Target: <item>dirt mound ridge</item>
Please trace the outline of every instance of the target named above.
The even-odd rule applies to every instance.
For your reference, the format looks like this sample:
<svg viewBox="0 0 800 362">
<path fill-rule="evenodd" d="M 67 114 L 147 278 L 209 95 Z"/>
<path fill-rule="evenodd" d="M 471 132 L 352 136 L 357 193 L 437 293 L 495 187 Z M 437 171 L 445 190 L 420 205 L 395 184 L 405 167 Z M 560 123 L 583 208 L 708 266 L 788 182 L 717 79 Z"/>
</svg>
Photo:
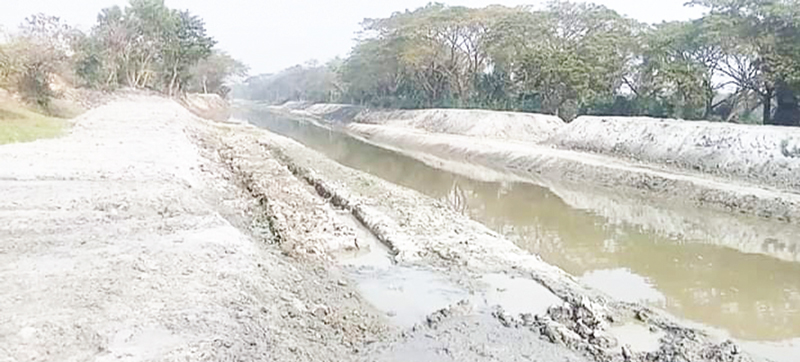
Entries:
<svg viewBox="0 0 800 362">
<path fill-rule="evenodd" d="M 182 99 L 182 103 L 193 113 L 201 117 L 217 121 L 226 121 L 230 116 L 229 103 L 217 94 L 201 94 L 193 93 L 185 95 Z"/>
<path fill-rule="evenodd" d="M 324 118 L 329 121 L 332 121 L 348 123 L 354 121 L 362 112 L 366 112 L 366 108 L 354 105 L 338 104 L 316 104 L 305 109 L 305 111 L 315 116 Z"/>
<path fill-rule="evenodd" d="M 363 123 L 396 126 L 418 129 L 433 133 L 439 133 L 512 140 L 530 142 L 541 142 L 555 133 L 564 123 L 559 117 L 537 114 L 458 109 L 431 109 L 429 110 L 397 111 L 386 111 L 362 113 L 356 118 L 356 122 Z"/>
<path fill-rule="evenodd" d="M 295 110 L 302 110 L 306 109 L 312 105 L 311 103 L 303 101 L 288 101 L 279 106 L 286 109 Z"/>
<path fill-rule="evenodd" d="M 557 130 L 566 124 L 556 116 L 528 113 L 506 112 L 479 110 L 461 109 L 394 110 L 369 110 L 363 107 L 343 104 L 315 104 L 299 111 L 314 116 L 319 117 L 328 122 L 354 123 L 360 123 L 410 128 L 432 133 L 450 134 L 538 143 L 543 141 L 555 134 Z M 298 113 L 297 108 L 284 106 L 281 107 Z"/>
<path fill-rule="evenodd" d="M 592 152 L 691 171 L 697 171 L 718 176 L 800 192 L 800 129 L 784 127 L 741 125 L 726 123 L 719 123 L 638 117 L 580 117 L 566 127 L 560 129 L 547 143 L 562 149 Z"/>
</svg>

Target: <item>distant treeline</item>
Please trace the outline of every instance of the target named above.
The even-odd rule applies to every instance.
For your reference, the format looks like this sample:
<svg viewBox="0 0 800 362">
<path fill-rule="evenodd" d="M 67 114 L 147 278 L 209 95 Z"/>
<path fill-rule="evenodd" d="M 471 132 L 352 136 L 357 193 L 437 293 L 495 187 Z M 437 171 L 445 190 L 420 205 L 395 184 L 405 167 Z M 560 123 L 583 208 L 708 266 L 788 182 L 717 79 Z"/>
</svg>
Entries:
<svg viewBox="0 0 800 362">
<path fill-rule="evenodd" d="M 546 8 L 492 6 L 479 9 L 432 4 L 412 11 L 399 12 L 386 19 L 365 19 L 360 40 L 346 59 L 336 59 L 324 65 L 312 63 L 291 68 L 277 74 L 252 77 L 239 90 L 241 96 L 273 102 L 292 100 L 353 103 L 378 107 L 407 108 L 452 107 L 542 112 L 557 115 L 568 120 L 580 114 L 637 115 L 773 124 L 800 125 L 797 96 L 800 92 L 800 0 L 695 0 L 686 5 L 705 8 L 707 15 L 697 20 L 647 25 L 625 17 L 605 7 L 587 3 L 551 2 Z"/>
<path fill-rule="evenodd" d="M 104 9 L 97 15 L 97 21 L 88 34 L 66 24 L 60 18 L 39 14 L 27 18 L 18 31 L 4 34 L 0 47 L 0 87 L 16 90 L 31 101 L 45 105 L 53 95 L 52 83 L 61 81 L 71 86 L 81 86 L 102 89 L 112 89 L 120 86 L 151 89 L 174 95 L 184 91 L 199 92 L 216 92 L 224 95 L 229 91 L 224 84 L 226 77 L 237 74 L 244 75 L 246 67 L 215 47 L 216 41 L 207 34 L 203 20 L 187 11 L 180 11 L 168 8 L 162 0 L 131 0 L 128 6 L 123 8 L 116 6 Z"/>
</svg>

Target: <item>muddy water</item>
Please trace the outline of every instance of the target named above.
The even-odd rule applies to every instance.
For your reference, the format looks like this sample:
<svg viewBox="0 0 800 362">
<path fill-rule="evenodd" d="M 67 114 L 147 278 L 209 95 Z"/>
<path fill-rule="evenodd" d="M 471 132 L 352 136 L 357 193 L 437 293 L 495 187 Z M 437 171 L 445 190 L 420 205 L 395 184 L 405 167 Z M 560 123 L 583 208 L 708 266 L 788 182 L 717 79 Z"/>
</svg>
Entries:
<svg viewBox="0 0 800 362">
<path fill-rule="evenodd" d="M 546 313 L 549 307 L 563 302 L 560 298 L 534 280 L 505 274 L 486 274 L 476 277 L 467 286 L 456 282 L 444 272 L 422 267 L 408 267 L 396 265 L 392 262 L 389 248 L 384 245 L 350 214 L 340 214 L 342 220 L 357 230 L 360 248 L 356 251 L 339 254 L 339 261 L 347 270 L 359 289 L 363 297 L 399 326 L 410 327 L 425 321 L 430 314 L 463 301 L 467 301 L 470 311 L 490 316 L 499 306 L 504 311 L 514 315 L 529 314 L 534 315 Z M 619 340 L 633 343 L 638 339 L 625 334 L 615 335 Z"/>
<path fill-rule="evenodd" d="M 526 183 L 489 183 L 476 181 L 429 167 L 417 161 L 334 132 L 264 113 L 246 115 L 252 123 L 296 140 L 347 166 L 359 169 L 442 200 L 507 237 L 521 247 L 581 278 L 588 284 L 622 300 L 645 302 L 693 322 L 742 341 L 746 349 L 779 361 L 789 361 L 800 354 L 800 262 L 787 261 L 761 254 L 750 254 L 717 245 L 713 240 L 699 240 L 660 234 L 642 226 L 617 221 L 613 223 L 592 211 L 573 208 L 547 189 Z M 767 231 L 772 225 L 757 225 Z"/>
</svg>

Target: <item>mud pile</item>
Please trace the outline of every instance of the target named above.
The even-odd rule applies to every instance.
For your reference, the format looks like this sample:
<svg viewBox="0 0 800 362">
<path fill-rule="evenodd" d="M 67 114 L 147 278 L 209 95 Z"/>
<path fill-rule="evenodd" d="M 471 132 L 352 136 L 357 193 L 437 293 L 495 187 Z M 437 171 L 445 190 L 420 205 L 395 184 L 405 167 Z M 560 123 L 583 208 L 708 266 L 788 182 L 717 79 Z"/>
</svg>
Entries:
<svg viewBox="0 0 800 362">
<path fill-rule="evenodd" d="M 282 108 L 292 110 L 303 110 L 313 105 L 312 104 L 312 103 L 300 101 L 289 101 L 279 106 Z"/>
<path fill-rule="evenodd" d="M 304 109 L 303 111 L 313 116 L 320 117 L 332 122 L 347 123 L 352 122 L 359 114 L 366 112 L 366 108 L 358 106 L 341 104 L 316 104 Z"/>
<path fill-rule="evenodd" d="M 546 143 L 562 149 L 585 151 L 691 171 L 697 171 L 716 176 L 796 191 L 800 191 L 800 129 L 784 127 L 740 125 L 727 123 L 696 122 L 638 117 L 580 117 L 566 127 L 561 129 Z"/>
<path fill-rule="evenodd" d="M 478 110 L 452 109 L 432 109 L 428 110 L 361 112 L 354 120 L 359 123 L 402 127 L 420 130 L 431 133 L 439 133 L 508 140 L 512 140 L 538 143 L 555 134 L 557 130 L 565 125 L 560 118 L 548 115 Z"/>
<path fill-rule="evenodd" d="M 224 121 L 230 118 L 230 114 L 229 105 L 223 98 L 216 94 L 204 94 L 193 93 L 185 95 L 181 100 L 181 103 L 189 110 L 193 113 L 201 117 L 218 121 Z"/>
<path fill-rule="evenodd" d="M 309 113 L 321 116 L 328 116 L 343 109 L 362 109 L 356 106 L 343 104 L 312 104 L 314 105 L 309 105 L 303 109 L 301 109 Z"/>
<path fill-rule="evenodd" d="M 555 116 L 541 114 L 462 109 L 391 110 L 371 110 L 358 106 L 342 104 L 325 104 L 303 105 L 291 104 L 289 108 L 285 105 L 280 107 L 298 115 L 308 115 L 323 119 L 328 122 L 348 124 L 359 123 L 403 128 L 431 133 L 436 133 L 540 143 L 555 135 L 557 130 L 565 126 L 564 121 Z"/>
</svg>

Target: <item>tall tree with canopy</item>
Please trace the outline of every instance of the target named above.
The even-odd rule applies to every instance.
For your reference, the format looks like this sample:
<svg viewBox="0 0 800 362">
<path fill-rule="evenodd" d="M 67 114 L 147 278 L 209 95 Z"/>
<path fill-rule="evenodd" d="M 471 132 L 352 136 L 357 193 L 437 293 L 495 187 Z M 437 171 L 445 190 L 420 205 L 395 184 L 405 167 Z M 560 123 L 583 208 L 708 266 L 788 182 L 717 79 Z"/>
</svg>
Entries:
<svg viewBox="0 0 800 362">
<path fill-rule="evenodd" d="M 175 28 L 165 34 L 164 43 L 162 54 L 164 70 L 161 72 L 168 78 L 167 93 L 173 96 L 189 78 L 193 74 L 189 71 L 194 65 L 210 56 L 215 43 L 213 39 L 207 36 L 203 20 L 196 16 L 191 15 L 188 11 L 181 11 L 172 13 Z"/>
<path fill-rule="evenodd" d="M 731 59 L 730 75 L 741 85 L 745 86 L 758 93 L 762 98 L 764 124 L 789 125 L 800 126 L 800 110 L 797 96 L 800 92 L 800 0 L 773 0 L 769 1 L 747 0 L 694 0 L 690 4 L 709 8 L 709 16 L 723 22 L 731 35 L 746 45 L 740 48 L 739 56 Z M 773 116 L 771 109 L 773 102 L 773 98 L 777 100 L 778 108 Z"/>
<path fill-rule="evenodd" d="M 248 67 L 230 56 L 226 52 L 215 50 L 210 56 L 197 62 L 195 65 L 190 68 L 190 82 L 187 86 L 187 90 L 191 92 L 206 93 L 215 93 L 226 97 L 229 91 L 225 84 L 231 77 L 244 77 L 247 73 Z"/>
<path fill-rule="evenodd" d="M 211 55 L 215 42 L 206 32 L 204 21 L 186 11 L 178 11 L 168 8 L 162 0 L 131 0 L 129 5 L 125 9 L 115 6 L 102 10 L 92 31 L 91 39 L 86 43 L 84 60 L 82 64 L 85 73 L 102 72 L 102 77 L 93 75 L 89 78 L 103 78 L 106 87 L 122 84 L 136 88 L 153 88 L 162 90 L 171 95 L 176 94 L 191 76 L 190 68 L 200 61 Z"/>
</svg>

